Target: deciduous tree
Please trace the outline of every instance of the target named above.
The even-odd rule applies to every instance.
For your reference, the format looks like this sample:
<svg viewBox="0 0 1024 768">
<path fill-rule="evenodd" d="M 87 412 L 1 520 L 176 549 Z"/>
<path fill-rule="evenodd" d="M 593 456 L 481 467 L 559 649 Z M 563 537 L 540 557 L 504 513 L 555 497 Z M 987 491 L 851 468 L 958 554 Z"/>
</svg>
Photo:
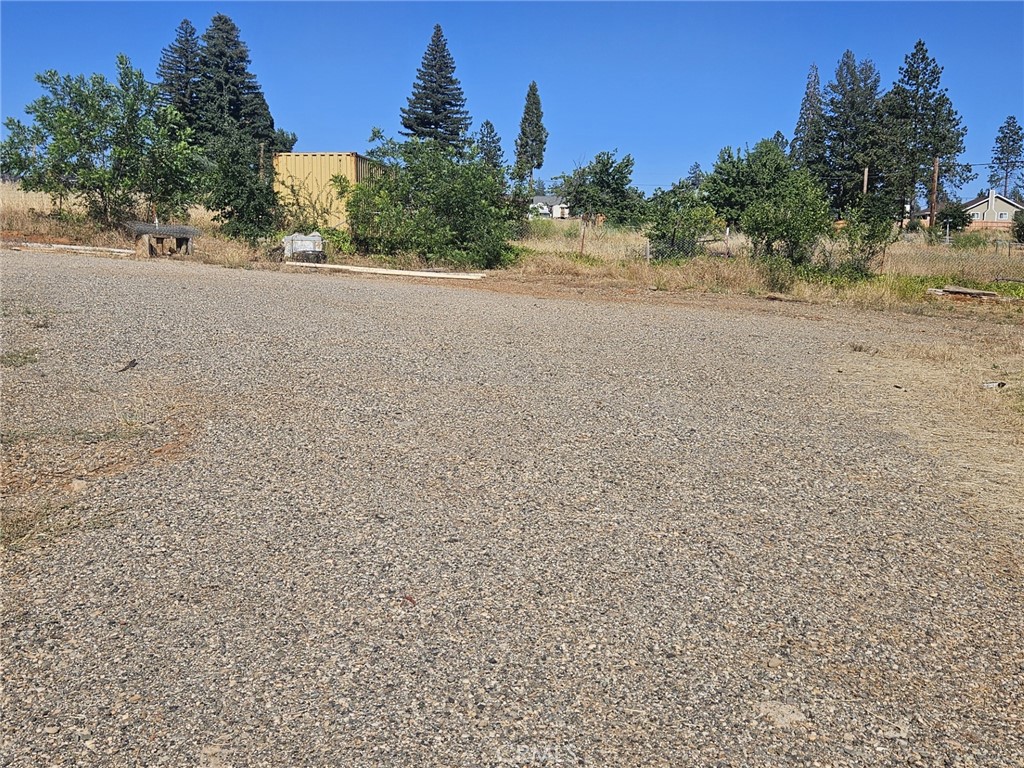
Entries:
<svg viewBox="0 0 1024 768">
<path fill-rule="evenodd" d="M 479 268 L 497 267 L 509 261 L 515 254 L 509 243 L 518 213 L 506 194 L 504 182 L 474 146 L 456 150 L 439 140 L 413 138 L 405 142 L 384 139 L 380 132 L 374 132 L 377 145 L 368 155 L 382 165 L 384 172 L 358 183 L 349 196 L 347 206 L 354 244 L 363 252 L 388 255 L 411 254 L 427 262 Z"/>
<path fill-rule="evenodd" d="M 633 158 L 628 154 L 618 161 L 614 152 L 599 152 L 590 163 L 575 170 L 572 174 L 560 176 L 562 195 L 571 212 L 588 220 L 602 214 L 610 225 L 625 227 L 639 227 L 643 220 L 645 199 L 642 192 L 632 186 Z"/>
<path fill-rule="evenodd" d="M 152 205 L 163 219 L 177 213 L 194 201 L 197 193 L 195 182 L 196 157 L 180 115 L 173 107 L 160 105 L 158 88 L 149 85 L 139 70 L 134 69 L 126 55 L 117 56 L 117 83 L 112 83 L 100 74 L 71 76 L 48 70 L 35 78 L 47 93 L 25 108 L 34 121 L 28 126 L 11 117 L 4 124 L 10 134 L 0 149 L 4 171 L 19 177 L 24 190 L 47 192 L 58 204 L 71 199 L 81 200 L 90 216 L 108 227 L 142 215 L 141 203 Z"/>
</svg>

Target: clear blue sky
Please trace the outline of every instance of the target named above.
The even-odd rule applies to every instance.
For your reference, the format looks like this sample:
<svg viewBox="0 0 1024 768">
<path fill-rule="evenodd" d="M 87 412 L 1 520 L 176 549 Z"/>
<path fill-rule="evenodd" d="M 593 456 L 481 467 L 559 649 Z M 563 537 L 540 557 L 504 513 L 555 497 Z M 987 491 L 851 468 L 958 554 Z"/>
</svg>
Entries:
<svg viewBox="0 0 1024 768">
<path fill-rule="evenodd" d="M 400 108 L 404 106 L 435 23 L 442 24 L 476 129 L 485 118 L 494 122 L 510 159 L 529 82 L 536 79 L 550 136 L 541 177 L 549 178 L 589 161 L 598 151 L 615 149 L 636 159 L 634 182 L 648 193 L 683 176 L 694 161 L 709 171 L 721 146 L 751 144 L 780 130 L 792 135 L 810 64 L 817 63 L 824 85 L 845 49 L 875 62 L 886 89 L 898 76 L 898 68 L 919 37 L 944 69 L 943 83 L 968 129 L 964 162 L 988 163 L 998 126 L 1012 113 L 1024 124 L 1024 2 L 714 3 L 521 2 L 403 3 L 293 2 L 54 3 L 1 1 L 0 8 L 2 115 L 24 118 L 23 107 L 41 94 L 33 74 L 50 68 L 69 74 L 100 72 L 113 76 L 116 53 L 123 52 L 152 80 L 162 49 L 173 40 L 178 22 L 187 17 L 201 33 L 217 11 L 229 15 L 239 27 L 278 127 L 297 133 L 296 151 L 366 151 L 373 126 L 397 136 Z M 985 184 L 983 176 L 962 191 L 968 198 Z"/>
</svg>

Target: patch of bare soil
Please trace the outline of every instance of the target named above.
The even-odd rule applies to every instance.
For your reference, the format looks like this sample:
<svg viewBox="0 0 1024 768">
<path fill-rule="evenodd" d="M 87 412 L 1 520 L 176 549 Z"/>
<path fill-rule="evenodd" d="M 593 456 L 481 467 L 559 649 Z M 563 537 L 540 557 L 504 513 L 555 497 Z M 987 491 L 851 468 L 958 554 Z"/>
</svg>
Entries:
<svg viewBox="0 0 1024 768">
<path fill-rule="evenodd" d="M 0 546 L 15 548 L 29 544 L 35 539 L 52 536 L 79 528 L 109 524 L 117 514 L 116 510 L 85 513 L 86 505 L 80 505 L 88 496 L 92 483 L 100 479 L 125 474 L 152 463 L 178 460 L 186 455 L 195 436 L 198 407 L 180 393 L 169 388 L 147 394 L 147 405 L 130 416 L 103 408 L 85 408 L 95 412 L 86 422 L 68 417 L 57 400 L 45 427 L 38 426 L 21 431 L 5 431 L 0 437 L 4 468 L 0 476 L 0 494 L 4 498 L 0 510 Z M 5 408 L 17 410 L 23 407 L 24 390 L 15 388 L 5 391 Z M 104 400 L 103 394 L 93 392 L 88 395 L 97 404 Z"/>
</svg>

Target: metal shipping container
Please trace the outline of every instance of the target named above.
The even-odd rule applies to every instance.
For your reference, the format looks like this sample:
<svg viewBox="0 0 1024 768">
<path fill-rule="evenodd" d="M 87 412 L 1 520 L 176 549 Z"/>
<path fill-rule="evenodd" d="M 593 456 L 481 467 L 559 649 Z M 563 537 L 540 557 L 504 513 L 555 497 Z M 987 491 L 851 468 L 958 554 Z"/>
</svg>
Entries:
<svg viewBox="0 0 1024 768">
<path fill-rule="evenodd" d="M 348 179 L 353 186 L 374 174 L 380 172 L 380 167 L 367 158 L 353 152 L 334 152 L 322 153 L 311 152 L 307 153 L 277 153 L 273 159 L 275 174 L 275 191 L 283 203 L 297 196 L 302 204 L 314 203 L 317 208 L 327 208 L 330 212 L 330 225 L 341 226 L 345 220 L 345 203 L 339 199 L 331 182 L 332 176 L 341 175 Z"/>
</svg>

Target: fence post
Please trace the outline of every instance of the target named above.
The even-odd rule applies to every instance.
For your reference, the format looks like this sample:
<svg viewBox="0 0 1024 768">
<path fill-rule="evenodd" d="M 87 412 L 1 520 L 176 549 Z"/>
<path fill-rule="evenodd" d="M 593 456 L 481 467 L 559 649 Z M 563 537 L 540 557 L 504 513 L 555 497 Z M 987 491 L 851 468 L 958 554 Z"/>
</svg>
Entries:
<svg viewBox="0 0 1024 768">
<path fill-rule="evenodd" d="M 650 240 L 646 238 L 645 243 L 645 254 L 646 260 L 650 265 L 651 259 L 650 244 Z"/>
</svg>

